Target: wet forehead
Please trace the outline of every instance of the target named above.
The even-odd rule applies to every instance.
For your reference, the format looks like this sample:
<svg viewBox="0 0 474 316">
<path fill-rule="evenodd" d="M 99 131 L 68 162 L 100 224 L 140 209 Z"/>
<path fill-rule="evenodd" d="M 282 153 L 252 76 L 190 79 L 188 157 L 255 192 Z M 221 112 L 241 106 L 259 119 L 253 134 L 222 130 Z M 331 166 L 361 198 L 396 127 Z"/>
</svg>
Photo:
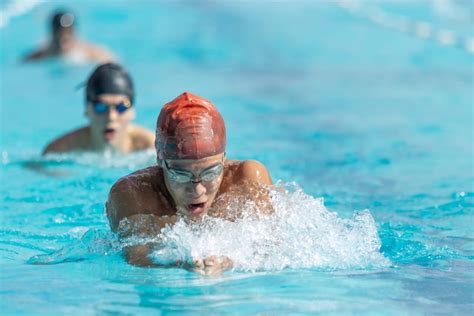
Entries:
<svg viewBox="0 0 474 316">
<path fill-rule="evenodd" d="M 119 103 L 124 100 L 129 98 L 125 95 L 119 94 L 101 94 L 96 97 L 96 100 L 106 103 L 109 103 L 114 104 Z"/>
</svg>

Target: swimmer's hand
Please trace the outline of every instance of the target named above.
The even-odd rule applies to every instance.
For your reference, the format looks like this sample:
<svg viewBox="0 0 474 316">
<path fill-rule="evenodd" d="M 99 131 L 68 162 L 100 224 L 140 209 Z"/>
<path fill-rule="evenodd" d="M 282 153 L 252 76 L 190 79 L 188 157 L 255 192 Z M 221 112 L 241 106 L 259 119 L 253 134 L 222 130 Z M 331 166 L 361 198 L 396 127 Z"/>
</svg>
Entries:
<svg viewBox="0 0 474 316">
<path fill-rule="evenodd" d="M 152 239 L 156 237 L 160 234 L 162 228 L 167 225 L 174 224 L 177 220 L 176 216 L 163 216 L 159 217 L 151 214 L 135 214 L 121 220 L 117 232 L 121 241 L 131 237 L 148 238 Z M 155 266 L 155 264 L 149 257 L 149 255 L 152 251 L 155 245 L 155 242 L 150 240 L 150 242 L 143 244 L 138 244 L 124 247 L 124 255 L 128 263 L 133 265 L 147 267 Z"/>
<path fill-rule="evenodd" d="M 211 276 L 218 276 L 224 271 L 232 268 L 233 264 L 232 260 L 225 256 L 210 256 L 204 259 L 200 259 L 193 261 L 193 265 L 190 270 L 198 273 L 202 275 Z"/>
</svg>

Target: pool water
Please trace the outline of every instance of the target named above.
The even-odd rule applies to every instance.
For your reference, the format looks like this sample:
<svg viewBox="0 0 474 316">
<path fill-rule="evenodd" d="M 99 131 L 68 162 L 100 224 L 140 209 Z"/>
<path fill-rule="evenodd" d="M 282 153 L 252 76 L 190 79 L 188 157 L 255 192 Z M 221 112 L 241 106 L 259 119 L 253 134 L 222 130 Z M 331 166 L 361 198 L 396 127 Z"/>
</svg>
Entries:
<svg viewBox="0 0 474 316">
<path fill-rule="evenodd" d="M 224 1 L 156 1 L 89 1 L 73 2 L 5 1 L 1 3 L 0 45 L 1 156 L 0 305 L 3 314 L 27 315 L 98 314 L 122 315 L 191 314 L 268 314 L 467 315 L 474 309 L 474 138 L 474 56 L 469 49 L 473 36 L 473 7 L 469 1 L 358 1 L 356 11 L 349 1 Z M 196 229 L 181 223 L 164 231 L 165 246 L 152 253 L 157 263 L 170 257 L 201 257 L 213 253 L 229 255 L 236 263 L 235 269 L 213 278 L 178 269 L 141 268 L 128 265 L 120 254 L 122 245 L 110 231 L 103 207 L 111 185 L 122 176 L 156 162 L 153 151 L 123 156 L 115 154 L 71 154 L 40 157 L 41 150 L 52 138 L 84 123 L 83 90 L 77 89 L 95 65 L 65 60 L 22 65 L 20 58 L 47 37 L 45 19 L 61 4 L 76 11 L 80 36 L 113 49 L 134 78 L 137 95 L 137 123 L 152 129 L 161 106 L 185 90 L 210 98 L 220 108 L 228 128 L 228 157 L 259 160 L 267 166 L 279 188 L 271 196 L 277 213 L 271 218 L 246 218 L 233 224 L 211 219 Z M 421 32 L 398 29 L 372 16 L 400 17 L 414 25 L 424 22 Z M 426 24 L 430 30 L 449 30 L 458 42 L 449 44 L 426 35 Z"/>
</svg>

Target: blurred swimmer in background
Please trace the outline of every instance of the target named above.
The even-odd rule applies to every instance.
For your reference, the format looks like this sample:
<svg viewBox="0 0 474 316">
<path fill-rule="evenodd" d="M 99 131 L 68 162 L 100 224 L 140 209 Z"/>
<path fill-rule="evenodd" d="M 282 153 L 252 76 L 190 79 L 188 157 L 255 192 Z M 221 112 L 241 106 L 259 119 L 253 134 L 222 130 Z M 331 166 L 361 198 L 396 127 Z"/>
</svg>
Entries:
<svg viewBox="0 0 474 316">
<path fill-rule="evenodd" d="M 126 153 L 153 148 L 155 139 L 155 135 L 149 130 L 129 123 L 135 118 L 134 93 L 132 80 L 126 70 L 121 66 L 115 63 L 107 63 L 99 66 L 95 69 L 88 79 L 85 91 L 86 106 L 85 115 L 89 120 L 89 125 L 72 131 L 50 143 L 43 151 L 43 155 L 49 153 L 60 153 L 78 151 L 101 151 L 112 150 L 117 152 Z"/>
<path fill-rule="evenodd" d="M 51 20 L 51 39 L 45 46 L 31 53 L 24 58 L 25 61 L 31 61 L 44 59 L 54 57 L 64 57 L 70 60 L 81 62 L 88 61 L 93 61 L 102 63 L 115 60 L 115 58 L 110 52 L 105 49 L 79 40 L 76 36 L 75 32 L 76 18 L 74 13 L 61 11 L 54 14 Z"/>
<path fill-rule="evenodd" d="M 206 215 L 232 220 L 242 217 L 241 208 L 230 206 L 237 200 L 254 204 L 256 214 L 269 214 L 273 212 L 267 188 L 272 183 L 271 176 L 264 165 L 254 160 L 234 160 L 226 159 L 226 131 L 223 119 L 217 109 L 210 101 L 198 96 L 185 92 L 163 107 L 157 120 L 155 145 L 158 165 L 143 169 L 122 178 L 115 183 L 111 189 L 106 206 L 106 210 L 111 229 L 122 238 L 134 236 L 156 238 L 164 226 L 174 224 L 180 217 L 190 222 L 198 222 Z M 211 256 L 194 260 L 190 262 L 172 262 L 168 265 L 182 267 L 207 275 L 214 275 L 232 267 L 232 261 L 226 256 Z M 153 250 L 153 244 L 136 245 L 125 248 L 125 255 L 129 263 L 144 266 L 161 265 L 152 260 L 149 256 Z"/>
</svg>

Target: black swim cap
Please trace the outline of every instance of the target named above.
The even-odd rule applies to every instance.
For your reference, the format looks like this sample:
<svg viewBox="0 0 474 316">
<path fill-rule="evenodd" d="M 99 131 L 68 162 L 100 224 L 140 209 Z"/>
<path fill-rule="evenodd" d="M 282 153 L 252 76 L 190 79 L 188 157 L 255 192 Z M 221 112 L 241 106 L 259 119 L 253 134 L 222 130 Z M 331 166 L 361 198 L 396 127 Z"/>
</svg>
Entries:
<svg viewBox="0 0 474 316">
<path fill-rule="evenodd" d="M 57 29 L 66 28 L 72 28 L 75 22 L 75 17 L 73 13 L 64 11 L 59 11 L 53 15 L 51 22 L 53 24 L 51 24 L 53 32 L 59 30 Z"/>
<path fill-rule="evenodd" d="M 134 103 L 134 93 L 132 80 L 126 70 L 118 64 L 114 63 L 106 63 L 98 66 L 90 76 L 87 82 L 86 93 L 86 102 L 93 100 L 99 95 L 104 94 L 122 94 L 128 96 L 132 104 Z"/>
</svg>

